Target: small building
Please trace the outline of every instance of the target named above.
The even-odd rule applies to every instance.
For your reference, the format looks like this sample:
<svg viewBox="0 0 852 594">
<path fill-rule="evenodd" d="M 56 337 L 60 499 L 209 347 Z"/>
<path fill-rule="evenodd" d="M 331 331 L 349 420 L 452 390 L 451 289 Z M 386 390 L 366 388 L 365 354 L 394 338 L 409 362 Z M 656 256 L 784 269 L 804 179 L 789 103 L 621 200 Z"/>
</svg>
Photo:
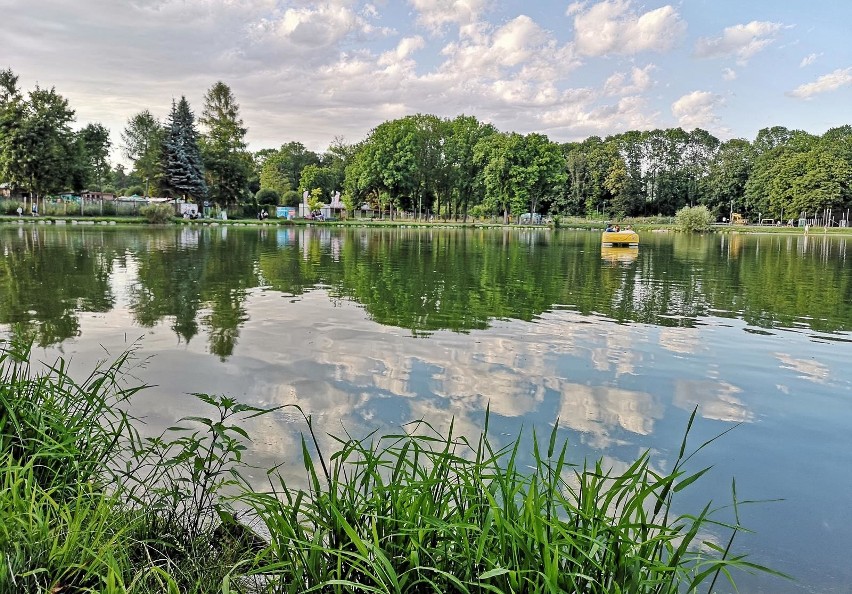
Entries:
<svg viewBox="0 0 852 594">
<path fill-rule="evenodd" d="M 10 183 L 0 183 L 0 198 L 23 201 L 29 199 L 30 195 L 30 192 L 17 188 L 13 188 Z"/>
<path fill-rule="evenodd" d="M 116 197 L 114 193 L 95 191 L 86 190 L 81 193 L 81 197 L 88 202 L 106 200 L 111 201 L 115 200 Z"/>
</svg>

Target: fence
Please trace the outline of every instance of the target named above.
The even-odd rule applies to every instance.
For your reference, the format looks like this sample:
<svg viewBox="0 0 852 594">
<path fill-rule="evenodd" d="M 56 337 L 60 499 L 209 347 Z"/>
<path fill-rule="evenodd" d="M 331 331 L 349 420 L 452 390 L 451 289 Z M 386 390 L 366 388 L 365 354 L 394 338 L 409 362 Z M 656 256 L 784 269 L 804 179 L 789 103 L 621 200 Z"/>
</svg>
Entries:
<svg viewBox="0 0 852 594">
<path fill-rule="evenodd" d="M 47 198 L 37 200 L 38 214 L 44 216 L 139 216 L 141 208 L 147 205 L 146 201 L 132 200 L 121 200 L 87 199 L 79 201 L 60 200 Z M 18 215 L 18 208 L 21 208 L 23 215 L 31 216 L 31 203 L 6 199 L 0 201 L 0 215 Z"/>
</svg>

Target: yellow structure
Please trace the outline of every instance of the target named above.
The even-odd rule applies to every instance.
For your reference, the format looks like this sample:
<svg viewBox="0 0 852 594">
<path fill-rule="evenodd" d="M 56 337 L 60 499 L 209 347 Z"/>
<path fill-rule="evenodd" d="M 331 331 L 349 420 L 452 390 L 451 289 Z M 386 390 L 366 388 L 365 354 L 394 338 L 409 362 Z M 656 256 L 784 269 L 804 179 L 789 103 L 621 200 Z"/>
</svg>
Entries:
<svg viewBox="0 0 852 594">
<path fill-rule="evenodd" d="M 734 225 L 748 225 L 748 220 L 744 218 L 741 214 L 737 213 L 732 213 L 731 218 L 731 223 Z"/>
<path fill-rule="evenodd" d="M 638 246 L 639 242 L 639 236 L 634 230 L 622 230 L 620 231 L 605 231 L 602 235 L 602 244 L 608 246 Z"/>
</svg>

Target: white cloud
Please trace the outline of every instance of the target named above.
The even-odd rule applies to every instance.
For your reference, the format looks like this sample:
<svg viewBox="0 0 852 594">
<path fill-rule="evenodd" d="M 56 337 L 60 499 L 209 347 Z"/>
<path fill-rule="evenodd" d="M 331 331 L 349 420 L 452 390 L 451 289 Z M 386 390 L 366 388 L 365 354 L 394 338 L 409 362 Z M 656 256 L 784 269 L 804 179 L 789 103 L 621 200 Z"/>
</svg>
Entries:
<svg viewBox="0 0 852 594">
<path fill-rule="evenodd" d="M 800 68 L 806 67 L 814 63 L 818 58 L 821 54 L 812 53 L 802 59 L 800 63 Z"/>
<path fill-rule="evenodd" d="M 677 119 L 680 126 L 686 129 L 701 128 L 708 129 L 713 127 L 719 119 L 714 110 L 723 104 L 722 98 L 707 91 L 694 91 L 677 99 L 671 106 L 672 113 Z"/>
<path fill-rule="evenodd" d="M 417 22 L 435 33 L 441 32 L 446 25 L 453 24 L 461 26 L 473 23 L 477 21 L 486 4 L 486 0 L 407 0 L 417 14 Z"/>
<path fill-rule="evenodd" d="M 790 96 L 802 99 L 808 99 L 818 94 L 834 91 L 842 87 L 852 84 L 852 67 L 842 69 L 838 69 L 828 74 L 821 76 L 815 81 L 801 85 L 787 94 Z"/>
<path fill-rule="evenodd" d="M 368 37 L 392 34 L 392 29 L 375 27 L 370 20 L 379 16 L 373 5 L 368 5 L 358 13 L 347 0 L 336 0 L 327 2 L 311 3 L 307 6 L 289 8 L 271 11 L 271 15 L 256 20 L 250 25 L 255 43 L 260 46 L 271 44 L 275 47 L 285 47 L 289 52 L 296 51 L 308 55 L 324 48 L 334 47 L 349 36 L 359 36 Z"/>
<path fill-rule="evenodd" d="M 633 54 L 645 51 L 667 51 L 678 43 L 686 30 L 686 26 L 673 6 L 668 5 L 640 14 L 634 11 L 629 0 L 606 0 L 588 7 L 584 4 L 576 3 L 569 6 L 568 14 L 574 17 L 575 42 L 579 53 L 583 55 L 598 56 L 613 54 Z"/>
<path fill-rule="evenodd" d="M 730 68 L 724 68 L 722 72 L 722 76 L 724 80 L 731 81 L 737 79 L 737 72 Z"/>
<path fill-rule="evenodd" d="M 425 43 L 422 37 L 418 36 L 402 38 L 393 50 L 383 53 L 378 60 L 378 64 L 384 66 L 396 66 L 405 65 L 413 69 L 417 64 L 410 58 L 411 54 L 423 48 Z"/>
<path fill-rule="evenodd" d="M 730 56 L 736 56 L 739 62 L 744 63 L 775 41 L 783 26 L 779 23 L 764 21 L 753 21 L 746 24 L 740 24 L 725 28 L 721 36 L 713 38 L 702 38 L 697 41 L 694 54 L 700 58 L 706 58 Z"/>
<path fill-rule="evenodd" d="M 553 80 L 562 78 L 578 64 L 570 45 L 559 45 L 551 33 L 545 30 L 529 17 L 522 15 L 495 29 L 482 23 L 465 27 L 462 31 L 458 41 L 447 44 L 441 51 L 446 60 L 438 69 L 438 74 L 449 82 L 457 83 L 487 79 L 519 78 L 540 84 L 552 84 Z"/>
<path fill-rule="evenodd" d="M 656 126 L 659 114 L 650 110 L 645 99 L 638 96 L 621 97 L 615 104 L 600 104 L 598 95 L 590 89 L 580 89 L 566 93 L 561 105 L 542 111 L 540 118 L 541 122 L 551 128 L 568 132 L 571 136 L 579 138 L 591 135 L 607 134 L 614 131 L 637 130 L 647 130 Z"/>
<path fill-rule="evenodd" d="M 633 67 L 629 76 L 623 72 L 617 72 L 612 75 L 605 81 L 603 91 L 607 95 L 628 95 L 640 93 L 647 91 L 653 84 L 651 73 L 656 67 L 652 64 L 648 64 L 643 68 Z"/>
</svg>

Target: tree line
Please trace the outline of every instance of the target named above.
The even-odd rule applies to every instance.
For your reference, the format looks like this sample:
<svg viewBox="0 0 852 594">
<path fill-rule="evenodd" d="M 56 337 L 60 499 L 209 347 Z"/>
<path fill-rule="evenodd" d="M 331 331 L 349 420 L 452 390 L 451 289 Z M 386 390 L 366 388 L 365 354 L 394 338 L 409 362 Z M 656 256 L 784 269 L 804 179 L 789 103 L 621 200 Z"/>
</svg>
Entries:
<svg viewBox="0 0 852 594">
<path fill-rule="evenodd" d="M 0 180 L 39 196 L 83 189 L 178 197 L 226 206 L 245 203 L 296 206 L 307 191 L 312 208 L 342 190 L 344 203 L 350 212 L 365 205 L 393 217 L 401 210 L 419 217 L 432 216 L 464 220 L 470 217 L 501 216 L 506 220 L 526 212 L 556 215 L 623 217 L 673 215 L 684 206 L 706 205 L 718 219 L 736 212 L 753 219 L 759 216 L 788 220 L 805 213 L 832 212 L 834 219 L 844 218 L 852 205 L 852 126 L 834 127 L 821 136 L 779 126 L 761 129 L 753 141 L 740 138 L 722 141 L 703 129 L 674 128 L 626 132 L 602 138 L 594 135 L 581 142 L 556 143 L 539 133 L 503 132 L 471 115 L 460 115 L 451 119 L 421 113 L 384 122 L 355 144 L 336 138 L 324 153 L 315 153 L 296 140 L 277 148 L 250 152 L 238 104 L 229 86 L 219 81 L 207 91 L 198 124 L 185 96 L 175 102 L 165 123 L 145 109 L 131 117 L 121 134 L 121 150 L 132 165 L 129 171 L 122 165 L 109 166 L 110 132 L 99 122 L 73 132 L 74 112 L 56 90 L 37 87 L 25 96 L 17 87 L 18 77 L 9 69 L 0 71 Z"/>
</svg>

